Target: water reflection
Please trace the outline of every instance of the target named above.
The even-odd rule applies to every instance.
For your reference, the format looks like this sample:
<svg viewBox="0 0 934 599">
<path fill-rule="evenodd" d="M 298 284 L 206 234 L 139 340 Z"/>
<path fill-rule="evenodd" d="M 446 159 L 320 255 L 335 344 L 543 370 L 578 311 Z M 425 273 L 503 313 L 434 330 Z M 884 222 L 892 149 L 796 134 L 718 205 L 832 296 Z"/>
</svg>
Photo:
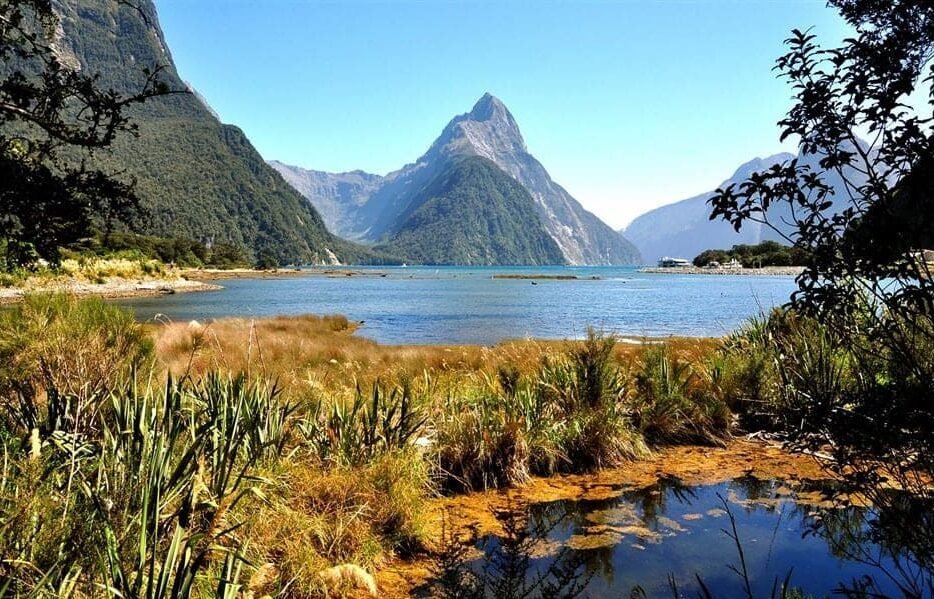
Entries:
<svg viewBox="0 0 934 599">
<path fill-rule="evenodd" d="M 826 510 L 812 516 L 812 533 L 825 540 L 834 556 L 863 564 L 868 571 L 863 575 L 841 583 L 837 591 L 842 595 L 856 597 L 892 596 L 891 588 L 897 589 L 896 596 L 913 597 L 934 597 L 934 506 L 929 498 L 919 499 L 906 493 L 887 491 L 881 499 L 882 507 L 857 507 L 841 501 L 836 509 Z"/>
<path fill-rule="evenodd" d="M 471 545 L 448 543 L 461 554 L 443 559 L 437 583 L 423 590 L 426 594 L 453 597 L 574 597 L 632 596 L 671 597 L 674 585 L 682 595 L 702 597 L 706 589 L 715 597 L 747 596 L 747 588 L 756 597 L 780 596 L 785 580 L 798 592 L 818 597 L 834 594 L 856 597 L 933 597 L 930 524 L 934 517 L 931 504 L 899 493 L 882 508 L 863 507 L 844 500 L 830 500 L 838 489 L 826 482 L 764 480 L 746 476 L 721 484 L 691 487 L 668 477 L 649 487 L 622 490 L 618 498 L 607 500 L 563 501 L 535 504 L 522 511 L 506 509 L 496 514 L 505 533 L 473 539 Z"/>
</svg>

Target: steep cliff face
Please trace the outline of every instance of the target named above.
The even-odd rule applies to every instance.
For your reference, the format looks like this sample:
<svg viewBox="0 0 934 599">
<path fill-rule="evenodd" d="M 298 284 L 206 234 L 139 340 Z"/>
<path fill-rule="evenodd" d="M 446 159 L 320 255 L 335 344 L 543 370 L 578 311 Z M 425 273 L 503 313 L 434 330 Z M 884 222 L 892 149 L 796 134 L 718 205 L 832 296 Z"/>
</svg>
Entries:
<svg viewBox="0 0 934 599">
<path fill-rule="evenodd" d="M 356 229 L 359 219 L 357 213 L 366 203 L 369 198 L 384 182 L 384 177 L 359 170 L 345 173 L 332 173 L 305 169 L 270 160 L 270 165 L 279 172 L 286 181 L 306 198 L 313 198 L 313 205 L 323 219 L 329 231 L 345 239 L 361 239 L 365 232 Z"/>
<path fill-rule="evenodd" d="M 552 180 L 545 168 L 529 153 L 515 118 L 500 100 L 489 94 L 484 94 L 470 112 L 455 117 L 423 156 L 415 162 L 387 175 L 362 203 L 359 197 L 335 203 L 327 195 L 310 190 L 305 195 L 319 209 L 334 206 L 337 220 L 349 238 L 375 242 L 392 238 L 402 227 L 401 215 L 412 212 L 412 203 L 426 185 L 458 160 L 473 156 L 487 159 L 524 187 L 534 200 L 535 210 L 543 226 L 560 249 L 564 262 L 571 264 L 631 264 L 639 261 L 638 250 L 594 215 L 586 210 L 565 190 Z M 273 163 L 282 172 L 294 168 Z"/>
<path fill-rule="evenodd" d="M 264 161 L 240 129 L 221 123 L 195 94 L 183 93 L 155 99 L 133 108 L 129 114 L 139 129 L 139 136 L 122 135 L 113 146 L 113 151 L 98 157 L 99 164 L 137 180 L 137 192 L 150 217 L 142 225 L 142 232 L 165 236 L 183 236 L 210 242 L 237 243 L 253 254 L 266 253 L 285 263 L 368 260 L 370 252 L 331 235 L 315 210 Z M 161 68 L 160 78 L 173 90 L 186 90 L 190 87 L 180 79 L 161 30 L 155 5 L 151 0 L 120 3 L 115 0 L 73 0 L 54 3 L 61 22 L 56 47 L 65 63 L 97 78 L 99 86 L 123 93 L 139 92 L 146 79 L 145 69 Z"/>
</svg>

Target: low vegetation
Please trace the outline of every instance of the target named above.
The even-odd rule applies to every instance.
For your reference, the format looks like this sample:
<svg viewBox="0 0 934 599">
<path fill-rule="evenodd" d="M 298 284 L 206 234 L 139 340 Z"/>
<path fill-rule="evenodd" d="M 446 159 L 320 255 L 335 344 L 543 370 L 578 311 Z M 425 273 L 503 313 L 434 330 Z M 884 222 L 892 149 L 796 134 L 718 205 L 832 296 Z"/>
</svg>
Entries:
<svg viewBox="0 0 934 599">
<path fill-rule="evenodd" d="M 881 315 L 867 306 L 866 312 L 837 316 L 834 320 L 847 320 L 849 331 L 841 333 L 842 325 L 818 321 L 790 311 L 777 310 L 752 322 L 726 339 L 721 353 L 728 375 L 722 378 L 723 399 L 749 428 L 778 431 L 807 450 L 829 452 L 834 459 L 830 464 L 837 475 L 863 493 L 885 495 L 884 487 L 893 484 L 923 496 L 931 496 L 930 480 L 934 480 L 934 463 L 931 459 L 931 433 L 934 429 L 929 403 L 934 390 L 934 347 L 927 317 L 908 322 L 896 317 Z M 884 343 L 867 324 L 876 317 L 886 322 Z"/>
<path fill-rule="evenodd" d="M 0 579 L 7 593 L 83 596 L 105 589 L 129 596 L 233 595 L 237 592 L 303 597 L 348 590 L 366 578 L 393 558 L 431 550 L 434 542 L 429 501 L 439 493 L 519 485 L 533 475 L 589 471 L 646 455 L 655 444 L 685 439 L 719 444 L 729 433 L 729 420 L 709 421 L 699 428 L 686 420 L 699 414 L 688 408 L 708 378 L 692 375 L 684 393 L 638 398 L 640 386 L 655 371 L 653 351 L 679 367 L 693 360 L 692 373 L 707 368 L 699 359 L 714 343 L 677 341 L 647 353 L 594 333 L 577 343 L 516 342 L 491 348 L 383 347 L 351 335 L 354 325 L 341 316 L 141 325 L 124 312 L 99 300 L 80 301 L 66 296 L 33 296 L 0 315 L 0 437 L 5 457 L 0 486 Z M 346 563 L 361 570 L 332 570 Z"/>
<path fill-rule="evenodd" d="M 861 310 L 828 315 L 822 321 L 790 310 L 775 310 L 727 338 L 719 355 L 723 361 L 722 396 L 747 429 L 773 431 L 793 447 L 819 456 L 824 469 L 837 480 L 832 498 L 845 510 L 855 501 L 868 507 L 864 525 L 842 527 L 838 517 L 817 522 L 818 533 L 844 538 L 834 551 L 871 567 L 879 579 L 893 580 L 905 596 L 930 596 L 934 589 L 934 521 L 928 517 L 934 497 L 933 422 L 930 397 L 934 396 L 934 332 L 929 312 L 910 319 L 867 302 Z M 869 539 L 893 541 L 889 565 L 866 555 L 860 545 Z M 851 588 L 847 594 L 885 596 L 871 575 Z"/>
<path fill-rule="evenodd" d="M 32 290 L 77 284 L 104 284 L 114 279 L 136 281 L 149 280 L 172 279 L 181 276 L 179 271 L 157 259 L 151 259 L 134 252 L 120 252 L 102 256 L 69 253 L 55 266 L 40 263 L 32 265 L 28 268 L 18 268 L 6 271 L 0 270 L 0 287 L 14 287 Z"/>
<path fill-rule="evenodd" d="M 0 578 L 7 593 L 86 596 L 101 588 L 133 596 L 232 596 L 237 593 L 294 597 L 349 593 L 372 584 L 372 575 L 396 558 L 437 551 L 433 496 L 520 485 L 534 476 L 587 472 L 641 458 L 663 444 L 724 444 L 737 417 L 746 428 L 778 430 L 796 439 L 817 438 L 820 422 L 803 418 L 804 402 L 828 401 L 827 422 L 865 385 L 904 387 L 911 382 L 884 359 L 869 373 L 818 323 L 779 311 L 724 340 L 681 340 L 632 346 L 592 331 L 582 342 L 512 342 L 492 347 L 383 347 L 352 334 L 356 326 L 343 317 L 303 317 L 139 325 L 121 310 L 98 300 L 80 301 L 64 296 L 33 296 L 0 316 L 0 438 L 5 456 L 0 485 Z"/>
<path fill-rule="evenodd" d="M 226 243 L 206 243 L 197 240 L 180 237 L 162 237 L 129 233 L 113 232 L 96 236 L 70 246 L 68 250 L 64 250 L 65 257 L 74 255 L 85 257 L 104 257 L 116 255 L 154 260 L 167 264 L 183 267 L 201 267 L 224 268 L 248 267 L 253 265 L 242 246 Z"/>
</svg>

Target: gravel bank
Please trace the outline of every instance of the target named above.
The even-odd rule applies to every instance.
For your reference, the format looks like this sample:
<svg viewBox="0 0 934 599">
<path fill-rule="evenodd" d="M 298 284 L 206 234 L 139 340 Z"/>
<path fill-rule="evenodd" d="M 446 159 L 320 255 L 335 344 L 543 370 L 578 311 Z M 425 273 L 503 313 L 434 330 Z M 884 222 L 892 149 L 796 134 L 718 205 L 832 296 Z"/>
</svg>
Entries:
<svg viewBox="0 0 934 599">
<path fill-rule="evenodd" d="M 197 292 L 221 290 L 222 286 L 182 278 L 168 279 L 138 280 L 114 278 L 99 284 L 70 280 L 57 280 L 32 282 L 22 287 L 0 288 L 0 305 L 19 302 L 26 293 L 57 292 L 71 293 L 80 296 L 93 296 L 107 298 L 122 298 L 167 295 L 177 293 Z"/>
</svg>

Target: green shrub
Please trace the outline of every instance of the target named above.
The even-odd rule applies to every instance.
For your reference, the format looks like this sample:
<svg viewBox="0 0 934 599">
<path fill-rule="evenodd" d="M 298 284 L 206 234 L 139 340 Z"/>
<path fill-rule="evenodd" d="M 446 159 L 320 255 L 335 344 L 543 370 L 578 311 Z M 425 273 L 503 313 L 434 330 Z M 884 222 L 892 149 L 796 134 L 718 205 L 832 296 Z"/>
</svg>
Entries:
<svg viewBox="0 0 934 599">
<path fill-rule="evenodd" d="M 300 426 L 306 441 L 322 461 L 331 461 L 346 464 L 361 464 L 370 460 L 380 453 L 404 449 L 416 440 L 427 419 L 423 408 L 424 400 L 416 397 L 410 380 L 405 377 L 399 385 L 388 387 L 377 381 L 372 385 L 369 398 L 358 383 L 352 402 L 318 400 L 312 402 L 310 414 Z"/>
<path fill-rule="evenodd" d="M 21 281 L 20 277 L 12 273 L 4 272 L 0 272 L 0 287 L 14 287 Z"/>
<path fill-rule="evenodd" d="M 636 425 L 650 443 L 690 442 L 695 443 L 722 444 L 729 433 L 730 414 L 726 404 L 715 394 L 710 373 L 698 374 L 698 367 L 674 357 L 666 344 L 659 344 L 645 349 L 634 377 L 633 412 Z"/>
</svg>

